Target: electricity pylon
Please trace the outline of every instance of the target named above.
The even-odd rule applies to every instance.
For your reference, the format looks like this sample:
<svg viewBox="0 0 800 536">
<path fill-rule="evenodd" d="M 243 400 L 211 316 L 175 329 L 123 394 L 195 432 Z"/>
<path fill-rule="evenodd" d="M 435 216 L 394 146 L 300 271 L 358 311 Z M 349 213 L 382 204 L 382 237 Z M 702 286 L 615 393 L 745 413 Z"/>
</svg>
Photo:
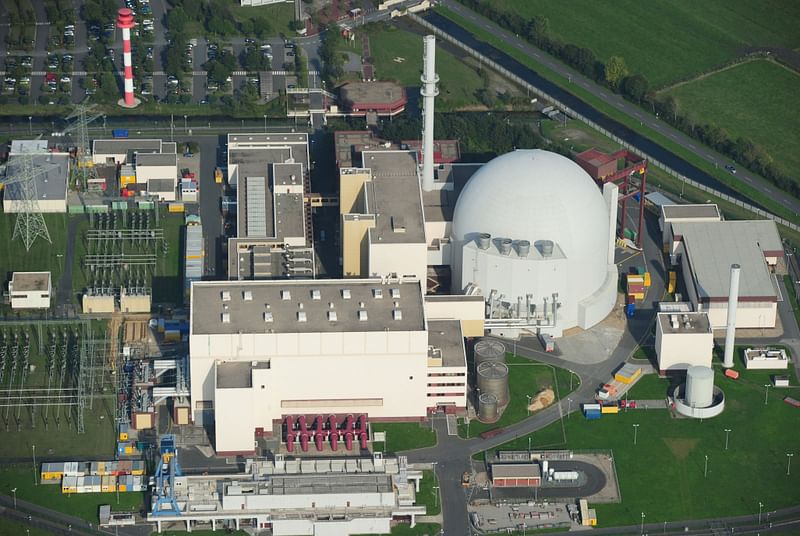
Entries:
<svg viewBox="0 0 800 536">
<path fill-rule="evenodd" d="M 37 238 L 41 237 L 52 244 L 51 238 L 39 206 L 36 185 L 37 176 L 45 174 L 53 164 L 47 163 L 34 164 L 34 154 L 26 153 L 12 157 L 12 166 L 6 165 L 6 177 L 0 181 L 4 185 L 6 198 L 11 198 L 20 205 L 13 233 L 12 240 L 21 239 L 28 252 Z M 15 192 L 10 192 L 9 187 L 13 188 Z"/>
</svg>

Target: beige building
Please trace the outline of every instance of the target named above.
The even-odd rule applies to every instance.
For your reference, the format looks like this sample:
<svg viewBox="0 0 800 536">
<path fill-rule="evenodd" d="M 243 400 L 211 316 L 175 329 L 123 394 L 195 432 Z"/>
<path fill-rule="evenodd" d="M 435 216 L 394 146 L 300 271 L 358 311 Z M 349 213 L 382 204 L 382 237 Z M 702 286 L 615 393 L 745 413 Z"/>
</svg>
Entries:
<svg viewBox="0 0 800 536">
<path fill-rule="evenodd" d="M 778 294 L 776 277 L 785 272 L 783 246 L 775 222 L 770 220 L 751 221 L 720 221 L 694 222 L 674 221 L 670 224 L 671 250 L 671 262 L 679 267 L 687 294 L 686 299 L 692 303 L 695 311 L 707 312 L 712 329 L 722 329 L 726 326 L 731 264 L 737 264 L 741 266 L 736 322 L 736 328 L 773 328 L 776 324 Z"/>
<path fill-rule="evenodd" d="M 11 305 L 12 309 L 46 309 L 50 307 L 50 303 L 52 291 L 51 275 L 50 272 L 14 272 L 9 283 L 9 292 Z"/>
<path fill-rule="evenodd" d="M 139 193 L 156 196 L 162 201 L 175 201 L 177 197 L 178 174 L 177 155 L 177 144 L 173 142 L 165 142 L 159 139 L 107 139 L 94 141 L 92 156 L 95 165 L 124 165 L 123 174 L 135 174 L 135 184 L 122 184 L 123 187 L 135 190 Z"/>
<path fill-rule="evenodd" d="M 712 330 L 707 312 L 684 312 L 682 313 L 657 313 L 655 349 L 658 361 L 658 370 L 663 373 L 687 369 L 691 366 L 698 366 L 711 367 L 714 343 Z"/>
<path fill-rule="evenodd" d="M 351 279 L 343 280 L 287 281 L 194 282 L 191 301 L 205 306 L 192 308 L 190 322 L 190 381 L 194 420 L 198 424 L 215 424 L 217 454 L 250 453 L 254 450 L 254 433 L 258 428 L 269 432 L 288 415 L 366 414 L 372 420 L 423 420 L 432 411 L 463 412 L 466 406 L 466 363 L 461 322 L 455 318 L 431 319 L 426 314 L 421 283 L 416 280 L 386 279 Z"/>
<path fill-rule="evenodd" d="M 408 277 L 426 281 L 428 256 L 417 160 L 415 151 L 363 151 L 361 168 L 340 167 L 340 207 L 343 274 L 347 277 Z"/>
<path fill-rule="evenodd" d="M 671 224 L 677 222 L 714 222 L 721 221 L 722 217 L 716 204 L 686 204 L 682 205 L 662 205 L 659 221 L 659 225 L 662 232 L 662 243 L 666 249 L 665 252 L 669 252 L 669 246 L 673 243 L 672 228 Z"/>
</svg>

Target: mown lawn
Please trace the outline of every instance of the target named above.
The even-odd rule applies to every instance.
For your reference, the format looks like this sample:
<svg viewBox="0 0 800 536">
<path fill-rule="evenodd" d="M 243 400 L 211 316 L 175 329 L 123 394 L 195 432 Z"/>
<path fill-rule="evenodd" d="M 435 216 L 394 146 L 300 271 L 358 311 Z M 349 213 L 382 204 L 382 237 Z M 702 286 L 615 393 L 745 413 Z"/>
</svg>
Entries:
<svg viewBox="0 0 800 536">
<path fill-rule="evenodd" d="M 397 452 L 414 449 L 430 447 L 436 445 L 436 434 L 430 427 L 430 423 L 378 423 L 374 422 L 370 424 L 373 432 L 386 432 L 386 442 L 375 442 L 373 446 L 376 451 Z"/>
<path fill-rule="evenodd" d="M 394 80 L 406 87 L 409 92 L 419 90 L 422 70 L 423 48 L 423 40 L 422 36 L 403 30 L 395 26 L 377 25 L 369 28 L 370 51 L 377 78 L 383 80 Z M 436 104 L 444 109 L 452 109 L 478 103 L 475 92 L 483 86 L 483 81 L 476 71 L 439 46 L 436 52 L 436 71 L 440 78 L 439 88 L 440 93 Z"/>
<path fill-rule="evenodd" d="M 796 177 L 800 175 L 800 138 L 797 134 L 797 125 L 800 121 L 800 110 L 794 96 L 800 94 L 800 75 L 771 61 L 757 60 L 734 67 L 674 88 L 668 92 L 675 97 L 681 111 L 700 123 L 713 123 L 727 130 L 732 138 L 745 137 L 762 146 L 774 159 L 777 165 L 788 174 Z"/>
<path fill-rule="evenodd" d="M 570 2 L 554 2 L 547 0 L 492 0 L 497 7 L 512 11 L 527 19 L 543 14 L 549 20 L 551 33 L 567 43 L 590 48 L 603 61 L 614 55 L 623 56 L 631 72 L 644 74 L 654 86 L 659 87 L 720 65 L 740 55 L 746 46 L 778 46 L 793 48 L 800 46 L 800 34 L 796 31 L 800 20 L 800 3 L 781 0 L 753 1 L 745 0 L 709 0 L 702 2 L 642 2 L 635 0 L 578 0 Z"/>
<path fill-rule="evenodd" d="M 119 493 L 119 503 L 116 493 L 62 494 L 60 485 L 34 485 L 32 467 L 28 466 L 0 466 L 0 493 L 12 497 L 11 489 L 16 488 L 17 499 L 34 503 L 56 511 L 79 517 L 93 523 L 97 523 L 98 519 L 99 506 L 103 504 L 111 504 L 113 511 L 125 511 L 138 512 L 143 505 L 144 493 Z"/>
<path fill-rule="evenodd" d="M 562 441 L 562 423 L 556 423 L 536 432 L 534 442 L 559 448 L 584 449 L 609 449 L 613 451 L 622 497 L 620 504 L 596 504 L 599 523 L 603 526 L 638 524 L 641 512 L 645 512 L 648 522 L 656 522 L 757 513 L 759 500 L 767 511 L 796 504 L 800 498 L 800 469 L 787 475 L 787 453 L 797 452 L 796 428 L 800 410 L 782 402 L 782 397 L 770 392 L 768 404 L 764 404 L 764 384 L 769 382 L 771 371 L 746 371 L 737 366 L 742 375 L 738 381 L 728 379 L 717 369 L 714 383 L 724 390 L 727 400 L 726 410 L 718 417 L 701 421 L 671 417 L 666 410 L 637 410 L 604 416 L 595 422 L 579 418 L 563 420 L 566 442 Z M 522 437 L 499 448 L 527 449 L 527 437 Z M 781 390 L 782 395 L 797 396 L 800 389 Z M 725 452 L 725 429 L 730 429 L 729 449 Z M 638 424 L 637 445 L 633 444 L 634 424 Z M 708 456 L 708 475 L 704 476 L 705 456 Z"/>
</svg>

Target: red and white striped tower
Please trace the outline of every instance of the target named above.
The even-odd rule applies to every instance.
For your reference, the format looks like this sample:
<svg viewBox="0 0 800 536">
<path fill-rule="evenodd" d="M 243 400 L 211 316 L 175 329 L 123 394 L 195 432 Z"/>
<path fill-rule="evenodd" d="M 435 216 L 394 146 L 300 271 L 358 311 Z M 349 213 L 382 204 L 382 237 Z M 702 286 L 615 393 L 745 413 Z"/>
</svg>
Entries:
<svg viewBox="0 0 800 536">
<path fill-rule="evenodd" d="M 122 30 L 123 46 L 124 74 L 124 105 L 121 100 L 120 104 L 129 107 L 136 106 L 137 103 L 134 97 L 131 48 L 131 29 L 135 24 L 132 10 L 128 8 L 119 8 L 116 24 Z"/>
</svg>

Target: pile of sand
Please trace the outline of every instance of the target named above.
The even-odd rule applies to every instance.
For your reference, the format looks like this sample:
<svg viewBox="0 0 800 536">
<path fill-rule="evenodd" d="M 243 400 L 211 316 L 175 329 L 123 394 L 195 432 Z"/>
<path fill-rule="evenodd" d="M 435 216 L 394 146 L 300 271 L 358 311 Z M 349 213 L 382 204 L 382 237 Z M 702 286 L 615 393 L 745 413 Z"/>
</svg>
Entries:
<svg viewBox="0 0 800 536">
<path fill-rule="evenodd" d="M 541 391 L 535 395 L 532 399 L 531 403 L 528 407 L 528 411 L 533 412 L 537 411 L 546 407 L 552 404 L 555 399 L 555 395 L 553 389 L 548 388 Z"/>
</svg>

